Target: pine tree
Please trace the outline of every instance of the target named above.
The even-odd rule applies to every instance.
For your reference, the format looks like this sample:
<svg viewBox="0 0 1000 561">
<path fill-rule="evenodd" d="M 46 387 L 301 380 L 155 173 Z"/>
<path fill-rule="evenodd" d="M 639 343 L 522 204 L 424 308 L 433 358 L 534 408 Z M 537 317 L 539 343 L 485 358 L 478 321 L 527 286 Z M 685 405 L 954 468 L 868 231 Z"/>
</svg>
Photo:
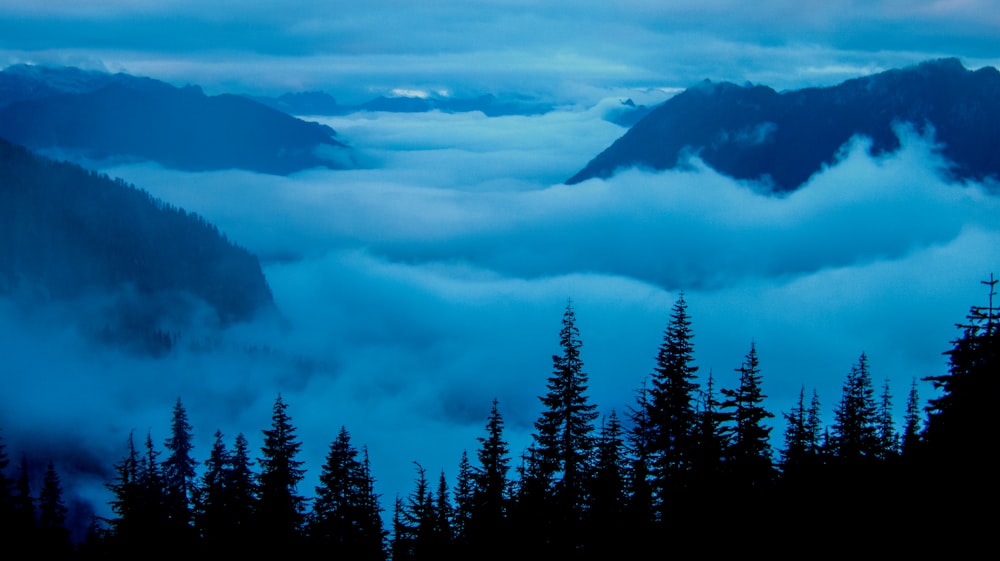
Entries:
<svg viewBox="0 0 1000 561">
<path fill-rule="evenodd" d="M 895 457 L 899 451 L 899 438 L 895 429 L 892 412 L 892 397 L 890 391 L 889 379 L 886 379 L 883 386 L 883 390 L 880 396 L 876 418 L 877 422 L 877 445 L 875 453 L 876 457 L 884 461 Z"/>
<path fill-rule="evenodd" d="M 39 543 L 41 551 L 46 555 L 63 558 L 71 554 L 73 548 L 70 538 L 70 533 L 66 526 L 66 522 L 68 511 L 63 499 L 60 479 L 51 460 L 47 466 L 38 502 L 39 512 Z"/>
<path fill-rule="evenodd" d="M 229 474 L 233 457 L 225 445 L 222 432 L 217 430 L 214 435 L 215 439 L 208 458 L 204 463 L 205 468 L 200 485 L 195 488 L 194 513 L 195 525 L 199 530 L 206 549 L 214 552 L 221 551 L 223 545 L 232 539 L 233 531 L 227 502 Z"/>
<path fill-rule="evenodd" d="M 741 375 L 737 389 L 724 389 L 720 391 L 726 399 L 720 404 L 731 424 L 728 430 L 731 442 L 728 452 L 731 473 L 735 475 L 739 485 L 743 490 L 760 489 L 771 485 L 774 476 L 769 436 L 772 428 L 764 425 L 764 421 L 775 416 L 764 408 L 763 402 L 766 397 L 762 392 L 760 368 L 755 343 L 752 344 L 743 362 L 736 370 Z"/>
<path fill-rule="evenodd" d="M 695 381 L 698 367 L 693 364 L 693 335 L 684 295 L 680 294 L 672 309 L 670 319 L 664 334 L 664 339 L 657 354 L 648 401 L 648 415 L 650 426 L 650 451 L 655 507 L 662 521 L 675 494 L 683 494 L 689 483 L 696 425 L 695 403 L 694 398 L 699 386 Z"/>
<path fill-rule="evenodd" d="M 877 431 L 877 408 L 866 354 L 862 353 L 857 362 L 851 369 L 843 386 L 841 401 L 834 413 L 832 444 L 838 461 L 845 464 L 858 464 L 877 457 L 878 444 Z"/>
<path fill-rule="evenodd" d="M 470 545 L 470 524 L 475 502 L 475 485 L 473 469 L 469 460 L 467 451 L 463 450 L 459 463 L 457 479 L 453 494 L 455 506 L 453 523 L 459 556 L 468 556 L 468 549 Z"/>
<path fill-rule="evenodd" d="M 253 470 L 254 462 L 250 461 L 249 442 L 243 433 L 238 433 L 235 438 L 229 468 L 226 472 L 225 490 L 226 489 L 225 503 L 227 515 L 228 529 L 232 532 L 234 544 L 243 544 L 244 549 L 252 547 L 253 538 L 257 537 L 255 529 L 259 499 L 259 489 L 256 481 L 257 477 Z"/>
<path fill-rule="evenodd" d="M 260 537 L 269 545 L 295 549 L 304 520 L 305 498 L 297 493 L 297 486 L 304 476 L 303 462 L 297 459 L 301 445 L 296 438 L 295 429 L 287 412 L 287 407 L 279 393 L 273 408 L 271 428 L 263 431 L 264 441 L 261 451 L 262 455 L 258 460 L 260 466 L 258 512 Z"/>
<path fill-rule="evenodd" d="M 504 421 L 498 409 L 498 401 L 494 398 L 486 425 L 486 435 L 477 438 L 480 445 L 477 454 L 479 466 L 473 472 L 474 487 L 469 524 L 470 538 L 472 544 L 478 550 L 485 548 L 494 551 L 505 532 L 509 485 L 507 474 L 509 470 L 509 447 L 503 436 Z"/>
<path fill-rule="evenodd" d="M 625 452 L 624 432 L 616 413 L 613 409 L 602 423 L 597 445 L 597 459 L 591 486 L 588 514 L 587 544 L 591 557 L 607 558 L 622 551 L 623 532 L 627 530 L 626 521 L 627 491 L 626 487 L 627 471 Z"/>
<path fill-rule="evenodd" d="M 908 456 L 914 453 L 915 449 L 919 445 L 921 430 L 921 423 L 918 391 L 916 378 L 914 378 L 908 395 L 903 425 L 903 431 L 901 436 L 900 451 L 903 456 Z"/>
<path fill-rule="evenodd" d="M 139 456 L 134 444 L 134 436 L 131 432 L 127 441 L 128 447 L 126 456 L 114 466 L 116 477 L 115 481 L 107 485 L 108 489 L 112 492 L 113 498 L 110 502 L 111 510 L 117 516 L 110 521 L 111 538 L 117 550 L 126 551 L 145 537 L 142 533 L 142 500 L 138 477 Z"/>
<path fill-rule="evenodd" d="M 429 555 L 425 557 L 432 559 L 443 560 L 452 558 L 454 553 L 452 549 L 454 536 L 452 524 L 453 514 L 453 507 L 450 500 L 450 493 L 443 469 L 439 476 L 437 490 L 433 498 L 434 502 L 432 516 L 433 520 L 431 532 L 432 542 Z"/>
<path fill-rule="evenodd" d="M 574 547 L 571 543 L 579 538 L 579 532 L 586 501 L 587 481 L 591 474 L 594 439 L 594 421 L 598 414 L 586 395 L 588 380 L 580 355 L 581 343 L 572 304 L 567 302 L 560 333 L 561 355 L 553 355 L 553 373 L 547 381 L 548 393 L 540 398 L 544 407 L 541 416 L 536 422 L 534 439 L 537 446 L 537 466 L 543 479 L 552 481 L 551 497 L 555 517 L 552 537 L 560 547 Z"/>
<path fill-rule="evenodd" d="M 714 377 L 710 372 L 696 410 L 696 422 L 691 459 L 693 486 L 700 495 L 710 494 L 718 488 L 724 469 L 729 440 L 724 424 L 727 415 L 720 409 L 721 404 L 717 401 L 714 391 Z"/>
<path fill-rule="evenodd" d="M 192 427 L 179 397 L 173 408 L 171 424 L 171 436 L 165 440 L 165 448 L 169 454 L 163 464 L 163 472 L 167 513 L 170 519 L 171 535 L 170 539 L 178 548 L 190 545 L 194 538 L 192 523 L 191 503 L 195 492 L 196 462 L 192 456 Z"/>
<path fill-rule="evenodd" d="M 320 475 L 312 510 L 307 525 L 307 531 L 314 549 L 320 549 L 335 557 L 362 560 L 384 559 L 383 536 L 376 497 L 373 493 L 366 453 L 363 463 L 358 457 L 360 452 L 351 444 L 350 436 L 345 427 L 341 427 L 337 437 L 331 445 Z"/>
</svg>

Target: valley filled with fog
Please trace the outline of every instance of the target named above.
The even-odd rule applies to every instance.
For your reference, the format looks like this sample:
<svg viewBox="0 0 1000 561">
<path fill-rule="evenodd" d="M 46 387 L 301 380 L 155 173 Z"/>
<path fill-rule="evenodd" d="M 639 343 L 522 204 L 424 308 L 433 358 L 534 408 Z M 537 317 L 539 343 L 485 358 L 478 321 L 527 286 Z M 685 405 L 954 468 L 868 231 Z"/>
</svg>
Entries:
<svg viewBox="0 0 1000 561">
<path fill-rule="evenodd" d="M 626 415 L 650 370 L 674 301 L 683 291 L 691 314 L 696 362 L 703 380 L 711 372 L 717 388 L 737 385 L 739 364 L 753 341 L 760 356 L 766 404 L 779 420 L 805 390 L 817 389 L 828 424 L 847 372 L 864 351 L 877 387 L 888 378 L 899 417 L 912 380 L 946 372 L 946 351 L 969 307 L 986 303 L 982 284 L 1000 263 L 999 201 L 987 185 L 946 183 L 931 139 L 900 128 L 904 148 L 895 154 L 873 159 L 861 138 L 845 149 L 840 163 L 815 175 L 803 189 L 778 197 L 713 172 L 693 157 L 681 172 L 632 170 L 568 187 L 561 183 L 627 130 L 602 118 L 620 102 L 614 97 L 594 107 L 567 106 L 543 115 L 486 117 L 480 113 L 357 113 L 340 117 L 308 117 L 332 127 L 355 150 L 362 170 L 309 170 L 284 177 L 240 171 L 180 172 L 149 164 L 104 165 L 99 169 L 212 222 L 231 240 L 259 256 L 279 313 L 217 332 L 186 333 L 172 354 L 157 359 L 91 345 L 60 318 L 68 312 L 54 307 L 31 315 L 3 303 L 0 334 L 7 342 L 10 386 L 3 394 L 4 436 L 10 449 L 76 455 L 76 470 L 62 477 L 85 498 L 103 504 L 112 463 L 122 456 L 130 430 L 162 442 L 176 397 L 183 399 L 194 428 L 196 458 L 207 454 L 216 428 L 230 438 L 245 431 L 255 451 L 279 392 L 299 432 L 307 474 L 301 491 L 310 496 L 324 455 L 342 425 L 369 454 L 384 505 L 411 490 L 416 460 L 431 473 L 454 477 L 462 450 L 474 451 L 495 396 L 515 459 L 529 445 L 557 345 L 562 312 L 570 298 L 578 319 L 591 398 L 602 414 Z M 917 382 L 922 399 L 935 395 L 929 384 Z"/>
</svg>

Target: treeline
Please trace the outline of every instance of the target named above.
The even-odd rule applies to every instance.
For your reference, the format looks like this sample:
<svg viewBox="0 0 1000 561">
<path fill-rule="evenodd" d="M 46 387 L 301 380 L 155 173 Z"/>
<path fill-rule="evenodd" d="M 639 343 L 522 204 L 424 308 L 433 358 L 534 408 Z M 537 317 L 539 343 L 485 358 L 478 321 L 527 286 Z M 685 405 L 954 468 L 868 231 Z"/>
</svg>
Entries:
<svg viewBox="0 0 1000 561">
<path fill-rule="evenodd" d="M 160 330 L 180 329 L 179 325 L 164 325 L 164 318 L 184 318 L 174 323 L 183 324 L 196 315 L 201 302 L 210 306 L 221 325 L 252 319 L 257 312 L 272 305 L 272 296 L 256 256 L 238 246 L 204 218 L 168 204 L 125 182 L 64 162 L 57 162 L 34 154 L 24 148 L 0 139 L 0 294 L 28 307 L 51 302 L 82 301 L 95 297 L 114 297 L 96 316 L 102 316 L 105 325 L 96 326 L 97 336 L 110 341 L 134 345 L 145 351 L 164 351 L 170 342 Z"/>
<path fill-rule="evenodd" d="M 757 348 L 752 343 L 738 369 L 738 386 L 716 390 L 712 375 L 698 380 L 691 323 L 683 295 L 675 301 L 653 371 L 622 418 L 614 410 L 602 417 L 591 401 L 573 307 L 567 303 L 553 365 L 530 447 L 516 458 L 510 451 L 498 402 L 493 402 L 473 457 L 463 451 L 453 485 L 415 463 L 414 489 L 405 497 L 396 497 L 385 524 L 366 449 L 355 448 L 345 427 L 332 440 L 312 498 L 298 490 L 306 469 L 297 457 L 301 445 L 282 397 L 278 396 L 259 456 L 254 460 L 242 433 L 229 446 L 220 432 L 200 472 L 192 455 L 191 427 L 180 399 L 174 406 L 169 436 L 158 449 L 149 433 L 141 444 L 130 435 L 124 455 L 114 466 L 110 520 L 96 520 L 75 552 L 82 557 L 133 557 L 149 551 L 247 556 L 269 551 L 357 560 L 432 560 L 505 558 L 517 555 L 558 559 L 664 558 L 684 554 L 736 554 L 814 555 L 833 552 L 884 551 L 929 553 L 939 546 L 954 554 L 986 544 L 996 518 L 980 512 L 996 505 L 995 431 L 990 422 L 998 388 L 997 334 L 1000 316 L 993 305 L 994 284 L 991 278 L 989 305 L 972 307 L 949 351 L 949 372 L 928 378 L 940 392 L 922 408 L 913 381 L 901 427 L 895 427 L 888 384 L 877 391 L 864 353 L 848 371 L 830 425 L 821 422 L 819 396 L 802 390 L 796 406 L 781 414 L 785 422 L 782 447 L 771 447 L 773 413 L 766 408 Z M 40 495 L 31 496 L 24 465 L 17 481 L 5 474 L 9 462 L 0 442 L 0 502 L 4 529 L 15 529 L 5 540 L 70 551 L 58 477 L 50 464 Z"/>
</svg>

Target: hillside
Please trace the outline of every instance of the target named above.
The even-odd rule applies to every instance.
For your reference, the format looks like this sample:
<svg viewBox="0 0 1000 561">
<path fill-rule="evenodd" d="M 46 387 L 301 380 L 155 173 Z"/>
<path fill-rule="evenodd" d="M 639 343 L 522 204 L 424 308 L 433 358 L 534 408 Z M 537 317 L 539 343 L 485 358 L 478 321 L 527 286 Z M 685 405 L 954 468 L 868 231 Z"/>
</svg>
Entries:
<svg viewBox="0 0 1000 561">
<path fill-rule="evenodd" d="M 179 88 L 147 78 L 86 72 L 75 69 L 41 69 L 20 66 L 9 68 L 0 74 L 0 137 L 35 150 L 52 150 L 99 160 L 112 158 L 154 161 L 169 168 L 196 171 L 236 168 L 271 174 L 284 175 L 312 167 L 347 168 L 355 166 L 351 150 L 336 138 L 335 130 L 317 123 L 304 121 L 241 96 L 225 94 L 209 97 L 196 85 Z"/>
<path fill-rule="evenodd" d="M 196 319 L 218 326 L 248 320 L 261 310 L 273 306 L 271 294 L 256 257 L 230 241 L 205 219 L 157 200 L 134 187 L 73 165 L 38 157 L 22 147 L 0 140 L 0 295 L 30 307 L 53 303 L 91 303 L 78 309 L 78 318 L 89 329 L 103 329 L 103 335 L 114 339 L 139 340 L 184 329 Z M 206 304 L 211 317 L 203 317 Z"/>
<path fill-rule="evenodd" d="M 607 178 L 622 169 L 634 167 L 662 170 L 684 165 L 689 155 L 698 155 L 709 167 L 735 179 L 759 182 L 780 193 L 798 189 L 823 167 L 836 164 L 843 146 L 855 136 L 870 138 L 872 155 L 891 153 L 901 146 L 894 127 L 907 122 L 923 133 L 932 128 L 935 140 L 950 163 L 949 180 L 1000 179 L 1000 89 L 1000 72 L 990 66 L 973 72 L 954 59 L 943 59 L 851 80 L 833 87 L 778 92 L 766 86 L 703 82 L 661 104 L 565 183 L 574 184 L 596 177 Z"/>
</svg>

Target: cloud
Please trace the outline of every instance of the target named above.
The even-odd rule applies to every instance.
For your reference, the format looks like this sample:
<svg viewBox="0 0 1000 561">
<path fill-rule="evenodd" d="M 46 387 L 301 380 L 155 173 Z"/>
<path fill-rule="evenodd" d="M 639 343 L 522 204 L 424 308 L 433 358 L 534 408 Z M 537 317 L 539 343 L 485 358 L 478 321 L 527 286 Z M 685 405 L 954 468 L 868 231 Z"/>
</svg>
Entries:
<svg viewBox="0 0 1000 561">
<path fill-rule="evenodd" d="M 0 57 L 15 62 L 30 60 L 49 63 L 98 56 L 102 65 L 181 83 L 200 83 L 216 94 L 222 87 L 254 92 L 320 88 L 350 97 L 398 90 L 516 91 L 565 99 L 595 87 L 686 87 L 703 79 L 764 82 L 779 88 L 826 85 L 857 75 L 852 72 L 829 72 L 838 68 L 888 68 L 941 56 L 958 56 L 975 66 L 1000 62 L 995 46 L 996 17 L 979 2 L 946 3 L 930 1 L 902 4 L 893 1 L 811 4 L 808 10 L 785 0 L 746 4 L 732 1 L 651 3 L 643 1 L 609 3 L 592 1 L 543 5 L 501 0 L 471 4 L 451 1 L 420 5 L 386 1 L 330 6 L 328 2 L 297 2 L 295 11 L 275 2 L 224 1 L 209 4 L 183 0 L 152 4 L 120 2 L 94 4 L 3 2 L 0 9 Z"/>
<path fill-rule="evenodd" d="M 165 439 L 170 408 L 179 395 L 187 405 L 196 433 L 196 454 L 204 457 L 217 427 L 230 439 L 243 430 L 257 448 L 275 397 L 281 391 L 301 437 L 308 475 L 302 491 L 310 495 L 327 447 L 342 424 L 371 454 L 378 490 L 388 499 L 411 491 L 413 460 L 453 478 L 462 449 L 474 452 L 493 398 L 497 396 L 515 456 L 529 445 L 567 298 L 576 308 L 592 399 L 605 414 L 614 409 L 623 417 L 652 365 L 675 298 L 684 290 L 693 322 L 696 363 L 722 387 L 735 386 L 737 369 L 752 340 L 758 345 L 768 407 L 777 415 L 791 408 L 801 387 L 818 390 L 828 424 L 845 376 L 862 351 L 869 355 L 874 380 L 890 379 L 900 414 L 911 379 L 943 372 L 947 346 L 967 309 L 985 298 L 979 283 L 1000 261 L 996 200 L 983 186 L 942 182 L 932 140 L 905 134 L 901 152 L 873 160 L 861 139 L 846 149 L 842 163 L 819 174 L 802 190 L 778 199 L 696 165 L 689 171 L 652 173 L 636 170 L 570 187 L 556 183 L 623 131 L 601 119 L 602 111 L 569 110 L 538 117 L 486 118 L 476 114 L 358 115 L 330 122 L 382 166 L 366 170 L 309 171 L 285 179 L 242 172 L 182 173 L 145 165 L 120 166 L 106 170 L 217 224 L 228 236 L 265 257 L 265 271 L 285 321 L 238 326 L 218 336 L 214 346 L 187 348 L 159 361 L 89 347 L 71 332 L 29 327 L 9 311 L 0 314 L 0 329 L 13 350 L 6 373 L 17 381 L 0 408 L 9 450 L 18 450 L 40 434 L 71 440 L 70 450 L 93 449 L 91 464 L 109 465 L 121 456 L 129 430 L 152 431 L 156 443 Z M 104 474 L 90 475 L 87 497 L 99 497 Z M 780 447 L 780 427 L 771 441 Z"/>
</svg>

